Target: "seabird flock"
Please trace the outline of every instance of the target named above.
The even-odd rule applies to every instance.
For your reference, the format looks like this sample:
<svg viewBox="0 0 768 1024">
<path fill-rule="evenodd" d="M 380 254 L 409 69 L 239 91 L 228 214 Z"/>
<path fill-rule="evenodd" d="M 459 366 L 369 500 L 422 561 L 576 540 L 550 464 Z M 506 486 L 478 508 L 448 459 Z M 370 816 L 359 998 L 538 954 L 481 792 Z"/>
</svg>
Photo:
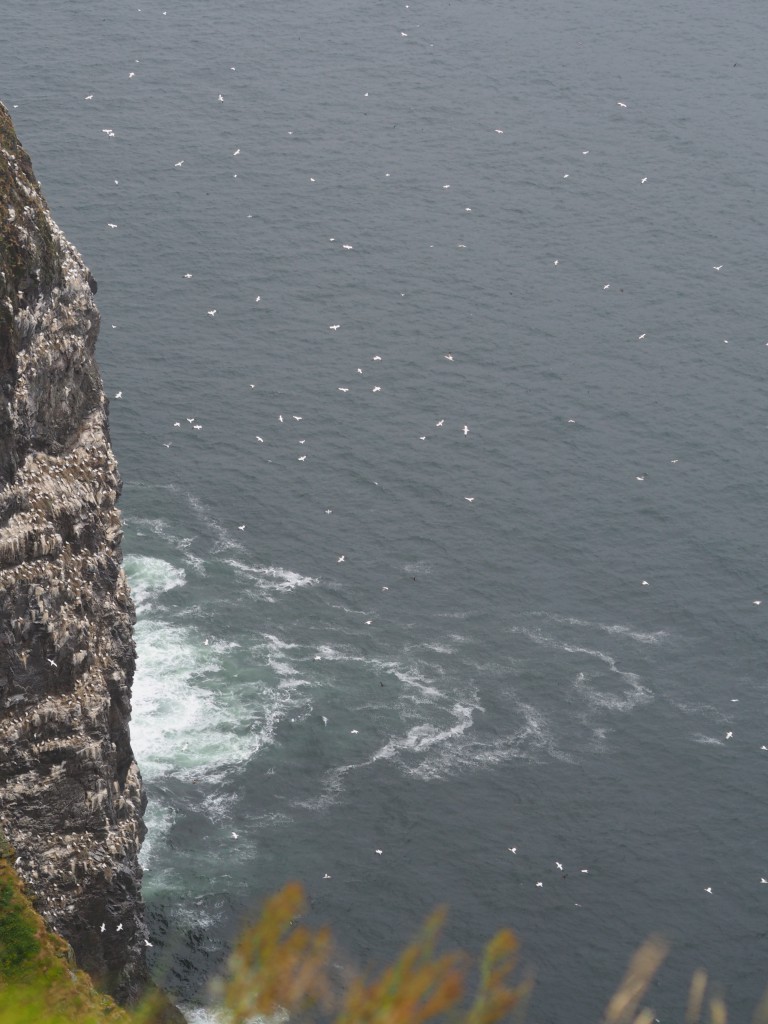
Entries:
<svg viewBox="0 0 768 1024">
<path fill-rule="evenodd" d="M 335 391 L 343 397 L 339 401 L 348 400 L 346 396 L 358 393 L 361 387 L 367 388 L 372 395 L 380 395 L 386 385 L 370 378 L 362 366 L 357 366 L 349 378 L 334 385 Z M 463 417 L 452 420 L 450 416 L 440 416 L 434 423 L 434 429 L 455 430 L 459 443 L 471 444 L 476 438 L 476 427 L 460 421 Z M 628 99 L 619 99 L 612 102 L 612 113 L 617 117 L 632 117 L 632 108 Z M 453 368 L 446 367 L 446 372 L 460 371 L 462 360 L 462 352 L 448 351 L 440 357 Z M 254 434 L 254 442 L 265 446 L 264 453 L 268 456 L 270 443 L 274 435 L 272 429 L 265 425 L 259 428 L 262 433 Z M 296 460 L 303 464 L 311 459 L 311 432 L 302 426 L 302 432 L 309 435 L 298 440 L 299 445 L 308 445 L 308 450 L 296 455 Z M 172 429 L 180 431 L 191 428 L 198 433 L 204 429 L 194 416 L 186 416 L 187 428 L 183 428 L 181 418 L 173 422 Z M 285 429 L 290 418 L 297 423 L 302 421 L 303 415 L 281 412 L 276 417 L 277 429 Z M 343 338 L 344 325 L 341 321 L 330 323 L 324 320 L 318 326 L 318 333 L 324 329 L 336 336 L 340 331 Z M 352 241 L 343 241 L 340 248 L 352 259 L 361 258 L 360 251 Z M 456 496 L 457 503 L 462 499 L 470 506 L 482 506 L 482 495 L 463 495 L 459 491 Z M 572 169 L 559 171 L 564 188 L 571 188 L 577 175 Z M 226 92 L 220 92 L 211 94 L 211 103 L 223 105 L 222 116 L 226 116 Z M 594 282 L 594 287 L 612 295 L 619 289 L 611 289 L 615 282 L 603 280 Z M 172 168 L 182 173 L 189 167 L 189 153 L 173 162 Z M 201 320 L 206 316 L 214 320 L 218 312 L 218 306 L 207 309 L 205 305 L 200 305 Z M 559 270 L 568 259 L 561 253 L 553 260 L 550 255 L 548 261 L 550 266 Z M 647 330 L 637 330 L 644 325 L 636 325 L 631 335 L 640 343 L 648 338 Z M 105 127 L 100 130 L 108 141 L 115 139 L 118 135 L 112 127 Z M 426 442 L 431 436 L 425 422 L 421 429 L 425 431 L 414 436 L 421 442 Z M 500 127 L 488 127 L 489 133 L 499 138 L 499 145 L 504 135 L 504 129 Z M 553 866 L 562 878 L 569 877 L 561 861 L 556 860 Z M 242 154 L 242 146 L 236 146 L 233 151 L 228 149 L 228 159 L 236 159 Z M 451 189 L 451 182 L 435 181 L 434 188 L 446 191 Z M 706 264 L 714 272 L 720 274 L 725 270 L 725 263 L 710 264 Z M 648 479 L 648 472 L 634 473 L 637 483 L 645 483 Z M 378 365 L 385 361 L 381 354 L 375 353 L 370 356 L 370 362 Z M 650 175 L 643 174 L 636 179 L 641 186 L 648 186 Z M 117 232 L 120 217 L 117 221 L 109 221 L 106 225 L 109 230 Z M 336 556 L 336 565 L 344 565 L 347 560 L 345 554 L 341 553 Z M 642 578 L 639 585 L 645 590 L 651 587 L 651 581 Z M 244 532 L 249 524 L 233 522 L 239 532 Z M 169 439 L 160 442 L 167 449 L 175 449 L 173 442 Z M 589 875 L 589 868 L 577 868 L 574 874 Z M 132 83 L 138 80 L 137 73 L 132 70 L 127 77 Z M 542 879 L 536 879 L 534 884 L 537 889 L 543 889 L 545 884 Z M 585 148 L 580 150 L 582 158 L 588 158 L 592 150 Z M 732 741 L 734 733 L 729 729 L 724 736 L 725 741 Z M 243 382 L 241 387 L 256 390 L 256 384 Z M 94 93 L 88 93 L 83 99 L 90 104 L 94 99 Z M 193 274 L 187 271 L 182 277 L 187 281 L 192 280 Z M 704 893 L 713 895 L 713 886 L 705 886 Z M 471 214 L 473 207 L 463 206 L 462 213 Z M 120 390 L 114 395 L 114 399 L 122 399 L 124 391 Z M 400 37 L 404 41 L 409 38 L 407 32 L 401 30 Z M 383 856 L 383 848 L 375 848 L 374 855 Z M 239 832 L 231 831 L 230 835 L 233 840 L 238 840 Z M 508 848 L 510 853 L 517 856 L 518 846 Z M 576 419 L 570 418 L 564 422 L 568 425 L 576 425 Z M 758 608 L 761 603 L 761 599 L 753 599 L 752 604 Z M 317 181 L 316 176 L 309 176 L 309 181 L 313 186 Z M 263 306 L 268 306 L 269 296 L 265 293 Z M 262 303 L 262 294 L 255 297 L 255 303 Z M 680 460 L 673 457 L 669 462 L 675 466 Z M 334 510 L 327 507 L 324 511 L 329 516 Z M 767 884 L 766 878 L 761 877 L 758 884 Z M 338 243 L 337 236 L 331 236 L 330 242 Z M 326 872 L 322 877 L 330 881 L 331 875 Z M 365 625 L 371 625 L 374 621 L 368 618 Z M 236 72 L 236 66 L 230 66 L 230 72 Z M 457 247 L 464 248 L 464 243 L 459 242 Z M 386 591 L 389 587 L 383 586 L 381 590 Z M 351 733 L 356 734 L 359 730 L 353 729 Z M 728 339 L 723 339 L 724 344 L 728 344 Z M 175 457 L 173 451 L 168 457 Z M 163 16 L 167 16 L 167 11 L 163 11 Z M 194 296 L 189 301 L 197 301 Z M 481 436 L 483 430 L 477 428 Z"/>
</svg>

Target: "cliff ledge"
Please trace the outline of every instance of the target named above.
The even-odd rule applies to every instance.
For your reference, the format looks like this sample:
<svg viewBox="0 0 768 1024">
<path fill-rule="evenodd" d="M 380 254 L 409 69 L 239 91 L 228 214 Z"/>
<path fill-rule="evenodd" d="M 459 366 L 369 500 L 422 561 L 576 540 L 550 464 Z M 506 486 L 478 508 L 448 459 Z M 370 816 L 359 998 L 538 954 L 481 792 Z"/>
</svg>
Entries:
<svg viewBox="0 0 768 1024">
<path fill-rule="evenodd" d="M 6 108 L 0 103 L 0 827 L 16 851 L 15 867 L 47 925 L 70 942 L 78 963 L 105 989 L 124 1002 L 136 998 L 146 983 L 145 926 L 138 853 L 144 835 L 143 812 L 146 800 L 128 736 L 135 655 L 132 631 L 134 612 L 121 562 L 121 522 L 116 506 L 121 484 L 108 433 L 108 407 L 93 354 L 100 320 L 93 298 L 97 286 L 79 254 L 54 223 Z"/>
</svg>

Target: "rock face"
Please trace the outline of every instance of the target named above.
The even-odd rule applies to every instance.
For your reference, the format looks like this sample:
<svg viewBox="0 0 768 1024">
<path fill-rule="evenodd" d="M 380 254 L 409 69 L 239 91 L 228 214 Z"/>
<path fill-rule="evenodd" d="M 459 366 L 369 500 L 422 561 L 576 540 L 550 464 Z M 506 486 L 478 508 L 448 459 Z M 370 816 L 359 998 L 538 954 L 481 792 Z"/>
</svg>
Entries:
<svg viewBox="0 0 768 1024">
<path fill-rule="evenodd" d="M 97 287 L 80 255 L 53 222 L 6 108 L 0 104 L 0 827 L 15 848 L 17 869 L 46 922 L 72 944 L 79 965 L 122 1002 L 135 998 L 146 983 L 145 926 L 137 855 L 144 835 L 143 812 L 146 800 L 129 739 L 130 699 L 135 656 L 132 631 L 134 612 L 121 563 L 121 521 L 115 506 L 122 487 L 108 434 L 108 409 L 93 353 L 100 319 L 92 297 Z"/>
</svg>

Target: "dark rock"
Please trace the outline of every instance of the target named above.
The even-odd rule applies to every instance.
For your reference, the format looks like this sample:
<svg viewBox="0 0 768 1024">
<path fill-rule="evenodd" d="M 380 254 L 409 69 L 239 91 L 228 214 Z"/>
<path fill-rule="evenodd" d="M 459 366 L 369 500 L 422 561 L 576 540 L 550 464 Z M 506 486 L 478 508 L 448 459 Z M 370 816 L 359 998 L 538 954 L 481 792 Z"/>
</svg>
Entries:
<svg viewBox="0 0 768 1024">
<path fill-rule="evenodd" d="M 115 506 L 122 487 L 108 435 L 107 406 L 94 353 L 100 318 L 92 299 L 97 285 L 78 253 L 52 220 L 27 156 L 18 141 L 8 111 L 0 103 L 0 827 L 16 851 L 16 868 L 47 924 L 71 944 L 78 962 L 103 988 L 124 1003 L 136 999 L 147 985 L 146 930 L 138 852 L 145 833 L 143 814 L 146 798 L 130 744 L 129 725 L 135 654 L 132 632 L 134 612 L 122 566 L 120 516 Z"/>
</svg>

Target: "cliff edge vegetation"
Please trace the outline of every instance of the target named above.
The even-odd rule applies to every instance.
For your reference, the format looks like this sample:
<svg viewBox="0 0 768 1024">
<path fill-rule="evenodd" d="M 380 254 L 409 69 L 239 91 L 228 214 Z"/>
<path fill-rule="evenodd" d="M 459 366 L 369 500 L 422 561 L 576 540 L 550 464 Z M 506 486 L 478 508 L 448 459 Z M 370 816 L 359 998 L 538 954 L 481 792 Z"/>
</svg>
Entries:
<svg viewBox="0 0 768 1024">
<path fill-rule="evenodd" d="M 324 1022 L 328 1024 L 495 1024 L 523 1022 L 533 989 L 531 976 L 519 969 L 519 943 L 511 931 L 503 930 L 490 940 L 477 966 L 462 951 L 440 951 L 440 929 L 444 914 L 437 910 L 393 964 L 377 974 L 363 975 L 345 967 L 328 929 L 312 929 L 299 922 L 306 903 L 301 887 L 293 882 L 266 902 L 259 921 L 244 932 L 229 960 L 227 976 L 214 985 L 216 1019 L 227 1024 L 256 1024 L 260 1021 Z M 0 1024 L 161 1024 L 163 1006 L 149 1001 L 130 1015 L 93 989 L 88 977 L 72 968 L 71 953 L 60 939 L 49 935 L 21 891 L 6 857 L 0 857 Z M 608 1001 L 600 1024 L 655 1024 L 657 1011 L 647 1003 L 667 950 L 665 942 L 652 938 L 633 955 L 621 983 Z M 723 997 L 710 987 L 705 972 L 697 970 L 691 979 L 685 1013 L 678 1024 L 727 1024 L 728 1017 Z M 753 1024 L 767 1024 L 768 996 L 754 1014 Z M 477 979 L 472 993 L 468 984 L 474 973 Z"/>
<path fill-rule="evenodd" d="M 25 894 L 11 865 L 12 851 L 0 836 L 0 1024 L 68 1024 L 73 1021 L 79 1024 L 130 1024 L 130 1017 L 108 997 L 97 992 L 88 976 L 76 968 L 71 947 L 61 938 L 50 933 Z"/>
</svg>

